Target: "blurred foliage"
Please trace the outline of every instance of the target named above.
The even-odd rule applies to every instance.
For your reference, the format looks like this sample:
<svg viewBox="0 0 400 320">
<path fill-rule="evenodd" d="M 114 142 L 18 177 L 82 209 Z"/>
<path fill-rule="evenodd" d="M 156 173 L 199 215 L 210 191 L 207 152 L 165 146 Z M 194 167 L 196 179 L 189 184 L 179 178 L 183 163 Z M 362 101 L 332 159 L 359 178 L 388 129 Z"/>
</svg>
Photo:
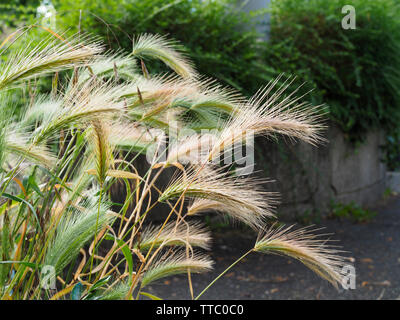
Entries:
<svg viewBox="0 0 400 320">
<path fill-rule="evenodd" d="M 265 59 L 275 70 L 298 74 L 303 79 L 308 81 L 315 87 L 314 98 L 329 104 L 331 117 L 343 130 L 352 142 L 363 141 L 366 133 L 380 127 L 390 133 L 398 126 L 400 118 L 400 11 L 399 2 L 391 0 L 311 0 L 307 1 L 297 0 L 273 0 L 271 6 L 271 21 L 270 46 L 266 51 Z M 341 12 L 343 5 L 353 5 L 356 12 L 356 29 L 343 30 L 341 22 L 344 16 Z"/>
<path fill-rule="evenodd" d="M 121 47 L 129 51 L 132 47 L 132 37 L 141 33 L 157 33 L 167 35 L 183 44 L 198 70 L 200 74 L 216 78 L 226 85 L 232 86 L 246 94 L 252 94 L 264 83 L 271 78 L 270 71 L 266 68 L 260 69 L 260 46 L 255 28 L 255 16 L 262 13 L 261 11 L 248 14 L 242 11 L 236 0 L 221 0 L 217 1 L 207 0 L 133 0 L 127 1 L 107 0 L 101 1 L 83 0 L 78 3 L 73 0 L 53 1 L 59 15 L 58 23 L 75 31 L 79 30 L 102 36 L 111 48 L 117 49 Z"/>
<path fill-rule="evenodd" d="M 382 146 L 384 157 L 382 160 L 387 166 L 388 171 L 395 171 L 399 170 L 400 166 L 400 127 L 396 127 L 396 128 L 390 131 L 385 137 L 385 142 L 384 146 Z"/>
<path fill-rule="evenodd" d="M 331 201 L 331 211 L 330 218 L 336 218 L 343 219 L 343 218 L 352 220 L 354 222 L 361 223 L 370 221 L 375 217 L 377 213 L 368 209 L 364 209 L 352 201 L 352 202 L 346 204 L 344 203 L 337 202 Z"/>
<path fill-rule="evenodd" d="M 7 28 L 14 28 L 19 27 L 22 25 L 30 24 L 34 22 L 36 11 L 36 9 L 40 2 L 39 1 L 17 0 L 0 0 L 0 26 L 2 33 L 6 31 Z"/>
</svg>

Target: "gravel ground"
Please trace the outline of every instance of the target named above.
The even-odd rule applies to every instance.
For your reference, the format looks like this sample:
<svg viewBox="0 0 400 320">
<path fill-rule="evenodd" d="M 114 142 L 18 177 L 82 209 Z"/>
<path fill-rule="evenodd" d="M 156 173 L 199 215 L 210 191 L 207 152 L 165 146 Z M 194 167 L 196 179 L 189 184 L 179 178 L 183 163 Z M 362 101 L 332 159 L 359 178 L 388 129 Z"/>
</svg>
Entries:
<svg viewBox="0 0 400 320">
<path fill-rule="evenodd" d="M 337 239 L 344 250 L 349 251 L 348 256 L 353 257 L 356 270 L 356 289 L 352 290 L 336 289 L 326 281 L 321 279 L 299 262 L 285 257 L 255 253 L 249 255 L 214 284 L 201 298 L 212 300 L 226 299 L 237 300 L 285 299 L 344 299 L 348 300 L 363 299 L 400 299 L 400 197 L 395 197 L 374 209 L 379 213 L 370 223 L 358 224 L 349 221 L 327 220 L 322 221 L 320 225 L 327 228 L 321 232 L 334 233 L 333 239 Z M 255 237 L 251 232 L 235 229 L 229 229 L 213 234 L 214 240 L 211 256 L 216 263 L 214 272 L 192 276 L 194 293 L 197 294 L 219 274 L 246 251 L 254 245 Z M 149 286 L 146 291 L 166 299 L 190 299 L 187 276 L 175 276 Z"/>
</svg>

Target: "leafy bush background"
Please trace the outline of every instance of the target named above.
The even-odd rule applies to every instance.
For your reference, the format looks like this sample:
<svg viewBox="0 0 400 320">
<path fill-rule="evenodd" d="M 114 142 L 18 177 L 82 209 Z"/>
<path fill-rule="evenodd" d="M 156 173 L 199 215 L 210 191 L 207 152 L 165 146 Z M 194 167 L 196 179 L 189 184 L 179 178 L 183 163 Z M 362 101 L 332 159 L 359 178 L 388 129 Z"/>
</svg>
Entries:
<svg viewBox="0 0 400 320">
<path fill-rule="evenodd" d="M 247 94 L 252 94 L 258 89 L 259 85 L 270 78 L 259 68 L 260 45 L 257 41 L 257 34 L 254 29 L 254 20 L 252 16 L 241 11 L 236 0 L 204 1 L 198 0 L 150 0 L 118 1 L 114 0 L 98 1 L 83 0 L 78 4 L 75 0 L 55 1 L 60 16 L 59 20 L 63 25 L 71 27 L 74 31 L 78 30 L 79 21 L 82 30 L 89 31 L 106 39 L 112 49 L 121 47 L 129 51 L 132 46 L 131 36 L 146 32 L 164 34 L 182 43 L 185 47 L 200 73 L 208 76 L 212 76 Z M 81 13 L 77 8 L 85 8 Z"/>
<path fill-rule="evenodd" d="M 397 128 L 400 118 L 400 25 L 399 2 L 389 0 L 332 0 L 328 1 L 320 0 L 303 1 L 299 0 L 272 1 L 270 46 L 267 50 L 265 61 L 269 61 L 275 69 L 296 74 L 312 82 L 316 88 L 317 94 L 314 96 L 329 105 L 332 119 L 339 125 L 352 141 L 362 141 L 368 131 L 377 128 L 384 128 L 390 133 Z M 344 16 L 340 9 L 347 4 L 353 5 L 356 10 L 356 30 L 344 30 L 341 26 L 341 21 Z"/>
</svg>

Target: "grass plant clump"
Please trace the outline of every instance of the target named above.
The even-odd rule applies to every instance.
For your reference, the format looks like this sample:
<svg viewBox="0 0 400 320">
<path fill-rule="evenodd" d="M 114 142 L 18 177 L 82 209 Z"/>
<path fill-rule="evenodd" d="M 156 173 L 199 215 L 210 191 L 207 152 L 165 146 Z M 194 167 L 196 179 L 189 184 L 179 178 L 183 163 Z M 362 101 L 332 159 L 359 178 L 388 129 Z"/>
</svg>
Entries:
<svg viewBox="0 0 400 320">
<path fill-rule="evenodd" d="M 199 298 L 224 272 L 197 296 L 192 287 L 192 273 L 209 272 L 214 265 L 207 252 L 210 248 L 211 234 L 201 221 L 201 212 L 214 210 L 251 226 L 260 237 L 246 255 L 255 252 L 284 254 L 299 260 L 336 286 L 340 280 L 340 267 L 345 261 L 324 241 L 314 241 L 314 236 L 303 229 L 291 231 L 274 227 L 277 194 L 263 191 L 261 179 L 240 175 L 229 165 L 220 165 L 223 153 L 230 148 L 246 145 L 246 133 L 271 137 L 281 135 L 314 144 L 322 141 L 322 108 L 301 103 L 295 92 L 286 94 L 290 79 L 271 82 L 250 99 L 199 74 L 177 44 L 161 36 L 145 34 L 135 38 L 132 52 L 106 52 L 102 43 L 81 34 L 68 39 L 52 31 L 50 37 L 38 45 L 11 53 L 0 67 L 0 89 L 1 107 L 6 108 L 13 93 L 22 91 L 30 97 L 23 111 L 10 117 L 1 112 L 0 153 L 1 157 L 0 190 L 0 298 L 5 299 L 137 299 L 147 295 L 146 286 L 162 278 L 181 273 L 187 274 L 191 299 Z M 158 59 L 172 69 L 171 74 L 150 74 L 146 65 L 148 58 Z M 36 80 L 51 77 L 52 91 L 41 95 L 34 90 Z M 162 204 L 170 208 L 161 225 L 150 221 L 152 216 Z M 19 37 L 9 37 L 6 42 L 9 52 Z M 146 172 L 136 168 L 139 161 L 148 161 Z M 167 186 L 160 186 L 159 181 L 166 178 L 171 180 Z M 169 174 L 170 170 L 175 170 L 173 178 Z"/>
</svg>

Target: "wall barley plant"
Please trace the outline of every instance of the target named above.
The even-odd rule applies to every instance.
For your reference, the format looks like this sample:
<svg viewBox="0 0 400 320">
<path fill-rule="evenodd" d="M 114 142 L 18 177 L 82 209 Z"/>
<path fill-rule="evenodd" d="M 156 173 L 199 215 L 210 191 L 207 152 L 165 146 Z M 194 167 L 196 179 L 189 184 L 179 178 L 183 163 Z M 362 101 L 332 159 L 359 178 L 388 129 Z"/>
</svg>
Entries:
<svg viewBox="0 0 400 320">
<path fill-rule="evenodd" d="M 157 35 L 143 35 L 136 38 L 131 53 L 105 52 L 102 45 L 86 36 L 67 39 L 53 32 L 52 37 L 33 47 L 12 53 L 9 59 L 0 65 L 0 98 L 21 91 L 29 96 L 28 102 L 20 114 L 7 117 L 2 113 L 0 137 L 1 170 L 0 175 L 0 298 L 5 299 L 137 299 L 148 294 L 144 291 L 147 285 L 162 278 L 181 273 L 188 274 L 191 297 L 195 299 L 190 274 L 212 270 L 213 263 L 206 253 L 210 248 L 211 235 L 200 221 L 202 212 L 214 211 L 226 214 L 252 227 L 260 236 L 248 253 L 257 252 L 284 254 L 299 260 L 335 285 L 340 281 L 340 268 L 344 261 L 324 241 L 314 242 L 314 236 L 301 230 L 291 232 L 274 227 L 277 195 L 263 190 L 259 180 L 252 177 L 235 176 L 229 166 L 219 166 L 220 155 L 228 148 L 246 143 L 242 136 L 247 131 L 266 136 L 283 135 L 316 144 L 322 141 L 321 109 L 302 104 L 294 93 L 286 94 L 290 79 L 278 88 L 274 81 L 248 100 L 235 91 L 218 85 L 214 80 L 201 77 L 177 44 Z M 159 59 L 174 71 L 171 75 L 151 75 L 146 65 L 148 59 Z M 31 90 L 37 80 L 52 76 L 52 91 L 40 95 Z M 42 269 L 51 266 L 55 273 L 55 286 L 44 289 L 41 279 Z M 160 225 L 149 221 L 162 203 L 171 209 Z M 149 162 L 145 173 L 137 169 L 137 163 L 146 155 Z M 165 187 L 160 187 L 159 180 L 167 177 L 172 181 Z M 179 143 L 179 132 L 186 130 L 185 140 Z M 3 98 L 0 107 L 6 109 L 8 100 Z M 176 171 L 172 179 L 169 173 L 171 168 Z M 14 50 L 9 38 L 8 50 Z M 198 297 L 216 281 L 218 277 Z"/>
</svg>

